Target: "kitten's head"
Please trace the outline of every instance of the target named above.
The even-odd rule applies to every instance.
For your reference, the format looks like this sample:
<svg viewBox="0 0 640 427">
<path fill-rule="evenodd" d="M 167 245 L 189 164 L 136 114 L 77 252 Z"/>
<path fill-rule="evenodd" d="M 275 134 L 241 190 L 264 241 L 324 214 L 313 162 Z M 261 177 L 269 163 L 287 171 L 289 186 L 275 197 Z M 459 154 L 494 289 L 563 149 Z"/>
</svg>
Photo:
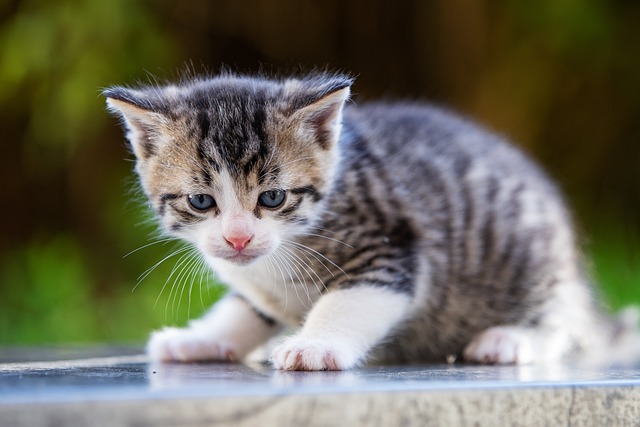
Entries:
<svg viewBox="0 0 640 427">
<path fill-rule="evenodd" d="M 279 81 L 230 75 L 194 80 L 175 85 L 135 88 L 113 87 L 104 92 L 109 110 L 121 117 L 137 161 L 136 168 L 141 184 L 165 231 L 194 243 L 208 259 L 217 258 L 240 264 L 248 263 L 275 250 L 282 241 L 304 232 L 321 213 L 323 198 L 331 186 L 337 160 L 337 143 L 340 133 L 343 106 L 349 95 L 352 78 L 340 75 L 318 74 L 306 77 Z"/>
</svg>

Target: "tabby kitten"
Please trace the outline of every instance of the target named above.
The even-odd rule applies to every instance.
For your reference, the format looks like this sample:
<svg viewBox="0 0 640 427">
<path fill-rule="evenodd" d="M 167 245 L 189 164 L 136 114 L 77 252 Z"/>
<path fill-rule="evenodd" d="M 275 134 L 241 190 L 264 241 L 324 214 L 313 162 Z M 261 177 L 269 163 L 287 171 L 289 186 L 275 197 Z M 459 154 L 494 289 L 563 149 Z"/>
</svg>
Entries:
<svg viewBox="0 0 640 427">
<path fill-rule="evenodd" d="M 343 75 L 321 73 L 282 80 L 226 74 L 211 78 L 191 79 L 176 85 L 133 88 L 115 87 L 105 90 L 109 110 L 121 117 L 137 161 L 135 168 L 143 189 L 166 232 L 194 244 L 211 267 L 232 290 L 206 315 L 183 329 L 166 328 L 152 334 L 147 349 L 151 360 L 184 362 L 209 360 L 238 361 L 286 327 L 300 328 L 273 351 L 271 360 L 275 368 L 286 370 L 336 370 L 352 368 L 367 361 L 382 363 L 440 362 L 455 355 L 471 362 L 507 364 L 553 361 L 581 349 L 602 344 L 611 330 L 600 318 L 579 263 L 571 221 L 556 187 L 530 160 L 500 138 L 446 111 L 419 104 L 386 104 L 346 105 L 353 79 Z"/>
</svg>

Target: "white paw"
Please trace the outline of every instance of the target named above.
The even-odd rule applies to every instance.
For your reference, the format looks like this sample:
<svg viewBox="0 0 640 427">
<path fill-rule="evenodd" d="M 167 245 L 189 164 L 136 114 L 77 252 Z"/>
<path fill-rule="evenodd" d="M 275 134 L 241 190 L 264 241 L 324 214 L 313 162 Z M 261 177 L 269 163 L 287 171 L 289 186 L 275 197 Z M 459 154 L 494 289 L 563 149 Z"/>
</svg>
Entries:
<svg viewBox="0 0 640 427">
<path fill-rule="evenodd" d="M 464 350 L 464 357 L 466 361 L 487 364 L 527 364 L 533 362 L 533 351 L 530 334 L 521 328 L 515 327 L 493 327 L 477 335 Z"/>
<path fill-rule="evenodd" d="M 279 346 L 275 348 L 270 359 L 274 367 L 280 370 L 299 371 L 342 370 L 351 368 L 358 364 L 360 357 L 352 350 L 347 346 L 317 339 L 311 339 L 298 336 L 294 336 L 289 339 Z"/>
<path fill-rule="evenodd" d="M 217 342 L 210 337 L 205 336 L 201 333 L 189 329 L 171 328 L 165 328 L 161 330 L 153 332 L 149 340 L 146 348 L 149 359 L 153 361 L 166 362 L 186 362 L 209 361 L 237 361 L 237 354 L 231 343 Z"/>
</svg>

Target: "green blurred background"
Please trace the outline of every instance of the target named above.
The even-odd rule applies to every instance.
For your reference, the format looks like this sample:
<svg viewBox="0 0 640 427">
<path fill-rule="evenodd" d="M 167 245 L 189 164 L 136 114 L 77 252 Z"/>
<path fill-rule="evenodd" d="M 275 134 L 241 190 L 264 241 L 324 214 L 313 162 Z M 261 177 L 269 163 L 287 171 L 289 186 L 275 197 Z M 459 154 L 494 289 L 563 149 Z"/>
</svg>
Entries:
<svg viewBox="0 0 640 427">
<path fill-rule="evenodd" d="M 144 205 L 135 194 L 130 162 L 117 121 L 106 114 L 100 89 L 113 84 L 146 82 L 180 75 L 184 70 L 216 72 L 223 64 L 241 71 L 301 70 L 317 66 L 350 71 L 359 77 L 354 88 L 356 99 L 391 98 L 424 99 L 459 110 L 506 135 L 538 159 L 559 182 L 571 202 L 598 284 L 612 310 L 640 300 L 640 2 L 633 0 L 522 0 L 350 1 L 249 0 L 245 1 L 40 0 L 0 0 L 0 180 L 2 187 L 0 219 L 0 344 L 115 342 L 142 342 L 150 330 L 168 322 L 181 324 L 196 316 L 221 292 L 220 287 L 200 287 L 201 279 L 182 268 L 194 261 L 180 253 L 161 264 L 136 287 L 137 277 L 178 248 L 172 243 L 158 244 L 124 255 L 157 239 Z"/>
</svg>

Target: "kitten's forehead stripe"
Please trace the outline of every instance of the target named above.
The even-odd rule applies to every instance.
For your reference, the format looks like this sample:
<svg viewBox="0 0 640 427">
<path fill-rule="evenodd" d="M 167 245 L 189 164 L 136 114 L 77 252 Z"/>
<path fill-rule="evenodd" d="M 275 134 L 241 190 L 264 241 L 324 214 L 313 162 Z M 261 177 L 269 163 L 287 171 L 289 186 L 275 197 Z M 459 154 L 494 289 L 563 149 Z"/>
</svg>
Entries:
<svg viewBox="0 0 640 427">
<path fill-rule="evenodd" d="M 265 161 L 270 152 L 267 134 L 265 127 L 266 121 L 266 113 L 264 109 L 265 100 L 263 96 L 256 96 L 252 98 L 238 97 L 235 106 L 223 105 L 224 112 L 230 116 L 225 120 L 216 123 L 211 149 L 217 153 L 217 157 L 225 163 L 226 168 L 238 178 L 247 175 L 256 170 L 257 166 Z"/>
<path fill-rule="evenodd" d="M 253 115 L 251 122 L 251 126 L 254 134 L 255 134 L 260 145 L 259 148 L 259 154 L 262 156 L 266 156 L 268 152 L 267 139 L 267 133 L 265 128 L 266 124 L 266 112 L 263 105 L 259 105 Z"/>
<path fill-rule="evenodd" d="M 257 167 L 261 159 L 263 161 L 263 157 L 259 155 L 260 154 L 256 152 L 246 161 L 242 167 L 242 169 L 244 176 L 248 176 L 252 171 L 256 170 Z"/>
<path fill-rule="evenodd" d="M 207 170 L 203 168 L 202 169 L 201 171 L 204 179 L 204 182 L 207 187 L 210 187 L 212 183 L 212 179 L 211 175 L 208 170 Z"/>
<path fill-rule="evenodd" d="M 211 123 L 210 122 L 209 115 L 207 111 L 199 110 L 197 116 L 197 122 L 200 128 L 200 143 L 201 143 L 207 140 L 210 132 Z"/>
<path fill-rule="evenodd" d="M 221 105 L 219 109 L 224 113 L 229 113 L 232 117 L 226 119 L 211 117 L 214 111 L 197 111 L 196 121 L 200 137 L 197 144 L 198 157 L 211 167 L 216 173 L 220 173 L 220 162 L 224 163 L 227 170 L 231 171 L 237 178 L 248 175 L 257 170 L 260 165 L 264 164 L 265 158 L 270 154 L 269 143 L 265 127 L 266 113 L 259 99 L 251 102 L 247 99 L 239 98 L 237 108 L 233 108 L 229 105 Z M 210 177 L 205 176 L 205 181 L 211 182 Z"/>
<path fill-rule="evenodd" d="M 203 140 L 199 140 L 197 146 L 197 154 L 198 158 L 201 162 L 204 167 L 210 167 L 214 172 L 219 173 L 220 171 L 220 163 L 214 159 L 210 153 L 208 148 L 210 145 L 210 143 L 207 143 Z"/>
</svg>

